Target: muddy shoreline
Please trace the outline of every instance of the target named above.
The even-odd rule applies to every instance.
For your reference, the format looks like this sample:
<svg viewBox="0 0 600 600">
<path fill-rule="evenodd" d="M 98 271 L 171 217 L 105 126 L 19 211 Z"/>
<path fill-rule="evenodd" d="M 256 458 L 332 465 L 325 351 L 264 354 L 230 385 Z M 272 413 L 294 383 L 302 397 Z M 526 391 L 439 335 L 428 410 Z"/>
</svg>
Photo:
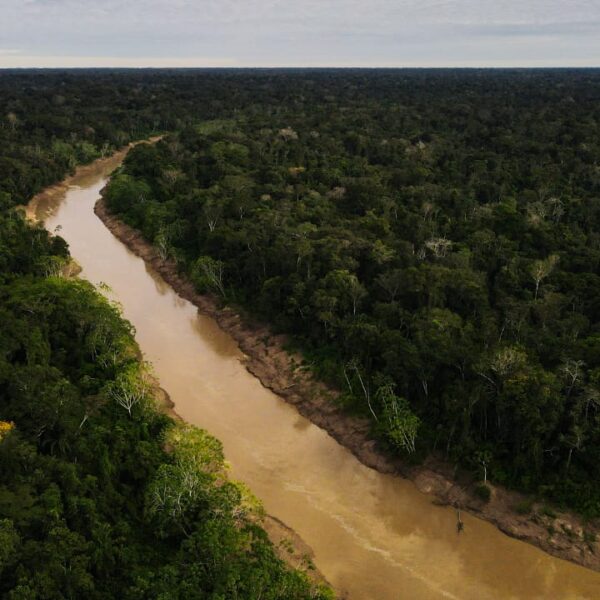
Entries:
<svg viewBox="0 0 600 600">
<path fill-rule="evenodd" d="M 36 212 L 38 207 L 41 202 L 47 199 L 54 198 L 65 193 L 77 178 L 84 177 L 89 174 L 92 175 L 97 171 L 99 167 L 113 163 L 120 163 L 125 157 L 131 148 L 141 143 L 155 143 L 161 139 L 164 135 L 158 135 L 145 140 L 132 142 L 120 148 L 110 155 L 95 160 L 86 164 L 78 165 L 73 172 L 61 181 L 45 188 L 34 196 L 23 208 L 27 219 L 31 221 L 37 221 Z"/>
<path fill-rule="evenodd" d="M 298 412 L 326 431 L 343 446 L 352 452 L 363 464 L 382 473 L 398 475 L 412 480 L 421 492 L 434 496 L 433 504 L 454 505 L 492 523 L 507 535 L 532 544 L 552 555 L 600 572 L 600 546 L 592 537 L 600 535 L 600 527 L 586 523 L 575 515 L 548 509 L 543 503 L 533 502 L 524 495 L 491 485 L 492 493 L 489 503 L 482 502 L 474 492 L 475 483 L 465 474 L 457 474 L 451 465 L 433 458 L 416 467 L 410 466 L 385 451 L 371 435 L 371 426 L 369 420 L 348 414 L 335 402 L 338 392 L 315 379 L 300 367 L 303 357 L 285 350 L 287 339 L 284 335 L 274 335 L 269 327 L 240 314 L 230 307 L 222 307 L 216 299 L 196 292 L 191 282 L 179 274 L 176 263 L 171 260 L 163 260 L 141 234 L 109 213 L 102 198 L 95 205 L 96 214 L 116 237 L 157 272 L 181 297 L 191 302 L 204 314 L 214 319 L 223 330 L 233 337 L 244 354 L 244 367 L 266 387 L 297 408 Z"/>
<path fill-rule="evenodd" d="M 324 584 L 333 589 L 322 572 L 317 569 L 313 563 L 314 553 L 311 547 L 290 527 L 272 515 L 264 514 L 259 517 L 259 524 L 267 533 L 274 546 L 276 554 L 290 566 L 304 571 L 315 584 Z M 33 223 L 39 222 L 37 212 L 40 203 L 63 196 L 80 177 L 95 174 L 99 168 L 120 164 L 131 148 L 140 143 L 154 143 L 163 137 L 157 136 L 149 139 L 130 143 L 110 155 L 87 164 L 77 166 L 73 172 L 60 182 L 47 187 L 33 197 L 25 206 L 21 206 L 27 220 Z M 151 372 L 149 376 L 152 393 L 158 410 L 163 412 L 176 421 L 184 422 L 176 410 L 176 406 L 169 394 L 161 385 L 157 377 Z M 60 274 L 65 278 L 78 277 L 83 269 L 72 256 Z M 143 360 L 143 353 L 134 339 L 136 355 Z M 336 597 L 343 598 L 336 593 Z"/>
</svg>

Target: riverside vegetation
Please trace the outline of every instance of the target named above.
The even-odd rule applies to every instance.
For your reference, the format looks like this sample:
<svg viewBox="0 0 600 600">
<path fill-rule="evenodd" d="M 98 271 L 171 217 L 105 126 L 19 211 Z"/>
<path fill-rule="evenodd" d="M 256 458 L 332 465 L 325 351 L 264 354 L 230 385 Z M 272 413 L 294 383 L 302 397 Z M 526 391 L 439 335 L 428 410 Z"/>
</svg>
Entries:
<svg viewBox="0 0 600 600">
<path fill-rule="evenodd" d="M 241 105 L 227 117 L 187 127 L 153 147 L 141 146 L 132 151 L 106 192 L 107 208 L 150 240 L 165 257 L 174 257 L 198 288 L 245 307 L 283 332 L 292 333 L 318 375 L 344 389 L 347 406 L 372 417 L 374 432 L 393 450 L 417 460 L 433 452 L 466 467 L 484 482 L 477 490 L 483 500 L 489 497 L 488 479 L 548 499 L 592 518 L 600 516 L 599 456 L 600 446 L 599 228 L 600 148 L 598 144 L 600 76 L 596 71 L 550 72 L 499 72 L 469 72 L 310 74 L 288 75 L 281 96 Z M 282 81 L 266 78 L 265 87 L 273 91 Z"/>
<path fill-rule="evenodd" d="M 142 231 L 164 256 L 174 258 L 199 288 L 245 307 L 295 338 L 318 375 L 344 389 L 347 408 L 372 416 L 374 432 L 393 450 L 415 461 L 433 452 L 461 464 L 480 477 L 533 493 L 593 518 L 600 516 L 600 355 L 599 308 L 600 74 L 596 71 L 305 71 L 4 72 L 0 77 L 0 245 L 0 594 L 10 598 L 109 597 L 258 597 L 327 597 L 328 591 L 312 590 L 304 575 L 285 569 L 252 516 L 252 502 L 242 488 L 226 479 L 220 444 L 203 432 L 177 426 L 155 409 L 128 325 L 88 284 L 59 277 L 69 252 L 62 240 L 26 223 L 14 208 L 82 163 L 107 154 L 131 140 L 168 130 L 177 132 L 155 145 L 134 148 L 106 192 L 107 205 L 123 220 Z"/>
<path fill-rule="evenodd" d="M 5 150 L 0 165 L 0 597 L 12 599 L 105 598 L 273 598 L 321 599 L 333 597 L 326 587 L 312 584 L 304 572 L 287 568 L 260 525 L 261 506 L 242 485 L 229 480 L 220 442 L 202 430 L 174 422 L 155 403 L 155 387 L 147 366 L 140 360 L 132 329 L 117 310 L 87 283 L 61 276 L 70 259 L 66 242 L 25 221 L 22 211 L 13 208 L 49 183 L 61 178 L 80 161 L 87 161 L 138 135 L 149 133 L 153 126 L 149 123 L 126 134 L 100 132 L 103 123 L 114 123 L 99 100 L 89 103 L 77 95 L 100 91 L 98 77 L 76 76 L 73 84 L 61 85 L 62 99 L 44 104 L 43 99 L 53 88 L 46 77 L 31 78 L 31 91 L 21 86 L 2 91 L 3 108 L 10 107 L 0 131 Z M 125 120 L 141 119 L 135 108 L 127 108 Z M 43 103 L 35 109 L 35 89 Z M 32 115 L 17 110 L 27 105 Z"/>
</svg>

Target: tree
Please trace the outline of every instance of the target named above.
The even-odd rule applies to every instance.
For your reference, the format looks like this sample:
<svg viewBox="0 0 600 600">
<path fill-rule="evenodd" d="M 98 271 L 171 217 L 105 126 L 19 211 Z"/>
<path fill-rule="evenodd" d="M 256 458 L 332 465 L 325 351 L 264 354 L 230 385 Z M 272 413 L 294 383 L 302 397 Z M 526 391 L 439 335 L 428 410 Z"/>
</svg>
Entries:
<svg viewBox="0 0 600 600">
<path fill-rule="evenodd" d="M 568 448 L 567 461 L 565 467 L 565 472 L 568 474 L 571 465 L 572 455 L 575 450 L 580 451 L 583 447 L 585 436 L 584 430 L 578 423 L 574 423 L 567 435 L 561 436 L 561 440 Z"/>
<path fill-rule="evenodd" d="M 125 174 L 115 176 L 114 181 L 108 189 L 106 195 L 107 202 L 110 208 L 116 212 L 127 212 L 132 209 L 136 210 L 140 204 L 144 204 L 151 196 L 151 191 L 148 185 L 144 182 Z"/>
<path fill-rule="evenodd" d="M 338 298 L 338 302 L 335 304 L 344 309 L 347 302 L 351 308 L 352 315 L 356 315 L 357 309 L 361 301 L 367 296 L 367 292 L 356 276 L 344 268 L 339 270 L 331 271 L 326 277 L 323 282 L 324 286 L 331 291 L 331 295 Z"/>
<path fill-rule="evenodd" d="M 182 530 L 186 535 L 190 534 L 192 512 L 198 507 L 200 502 L 207 504 L 208 510 L 232 511 L 234 507 L 223 502 L 225 496 L 218 489 L 228 485 L 222 448 L 220 442 L 202 430 L 189 425 L 179 425 L 170 428 L 166 433 L 165 442 L 172 456 L 172 464 L 164 464 L 159 469 L 148 489 L 146 505 L 149 516 L 158 518 L 164 533 L 168 533 L 168 526 L 174 525 Z"/>
<path fill-rule="evenodd" d="M 211 290 L 217 293 L 223 297 L 226 295 L 224 285 L 224 272 L 225 266 L 223 262 L 212 258 L 208 256 L 201 256 L 196 262 L 194 266 L 193 279 L 198 287 L 202 290 Z"/>
<path fill-rule="evenodd" d="M 159 232 L 155 238 L 155 244 L 157 249 L 159 253 L 160 258 L 164 261 L 169 257 L 170 247 L 170 243 L 168 231 L 164 228 L 160 228 Z"/>
<path fill-rule="evenodd" d="M 147 371 L 147 367 L 143 368 L 137 363 L 130 363 L 124 370 L 120 371 L 114 381 L 108 387 L 108 395 L 127 411 L 131 418 L 134 407 L 141 404 L 148 399 L 150 388 L 149 376 Z"/>
<path fill-rule="evenodd" d="M 203 210 L 206 221 L 210 231 L 213 232 L 216 227 L 222 212 L 222 208 L 219 202 L 211 199 L 206 202 L 203 206 Z"/>
<path fill-rule="evenodd" d="M 379 421 L 371 403 L 371 396 L 369 383 L 365 379 L 362 374 L 357 360 L 353 359 L 344 366 L 344 373 L 350 392 L 353 393 L 353 390 L 348 373 L 353 373 L 358 380 L 363 394 L 370 412 L 375 420 Z"/>
<path fill-rule="evenodd" d="M 483 481 L 485 485 L 487 482 L 488 467 L 492 459 L 492 453 L 488 450 L 480 450 L 476 452 L 475 458 L 477 462 L 483 469 Z"/>
<path fill-rule="evenodd" d="M 574 388 L 582 385 L 583 379 L 585 373 L 584 369 L 585 365 L 584 361 L 568 359 L 562 364 L 561 370 L 567 382 L 567 398 L 570 396 Z"/>
<path fill-rule="evenodd" d="M 10 112 L 6 115 L 6 119 L 12 131 L 14 131 L 19 121 L 17 116 L 14 112 Z"/>
<path fill-rule="evenodd" d="M 385 425 L 385 434 L 395 446 L 408 453 L 414 453 L 417 433 L 421 423 L 419 418 L 412 412 L 406 399 L 395 395 L 393 385 L 391 384 L 386 384 L 378 388 L 376 394 L 376 398 L 383 408 L 383 414 Z"/>
<path fill-rule="evenodd" d="M 404 276 L 402 270 L 398 269 L 395 269 L 381 274 L 377 277 L 376 282 L 387 294 L 389 302 L 394 302 L 404 282 Z"/>
<path fill-rule="evenodd" d="M 0 519 L 0 577 L 2 574 L 3 570 L 14 565 L 17 559 L 17 549 L 20 541 L 18 533 L 14 526 L 13 522 L 9 519 Z"/>
<path fill-rule="evenodd" d="M 554 254 L 543 260 L 536 260 L 531 267 L 530 272 L 535 284 L 535 290 L 534 299 L 537 300 L 540 283 L 551 274 L 559 260 L 559 255 Z"/>
<path fill-rule="evenodd" d="M 431 238 L 425 242 L 425 247 L 433 253 L 436 258 L 444 258 L 452 247 L 452 242 L 445 238 Z"/>
</svg>

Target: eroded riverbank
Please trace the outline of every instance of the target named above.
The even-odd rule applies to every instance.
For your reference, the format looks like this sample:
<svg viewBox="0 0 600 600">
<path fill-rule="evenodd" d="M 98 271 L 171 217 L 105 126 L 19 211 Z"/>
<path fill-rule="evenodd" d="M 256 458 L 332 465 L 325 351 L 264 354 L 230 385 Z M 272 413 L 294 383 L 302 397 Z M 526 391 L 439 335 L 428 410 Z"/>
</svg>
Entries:
<svg viewBox="0 0 600 600">
<path fill-rule="evenodd" d="M 242 317 L 230 307 L 221 307 L 215 298 L 197 293 L 189 280 L 179 274 L 176 263 L 171 260 L 164 260 L 140 233 L 109 213 L 104 200 L 100 198 L 95 206 L 95 212 L 113 234 L 161 275 L 180 296 L 193 303 L 201 311 L 215 320 L 221 328 L 233 337 L 244 353 L 244 366 L 266 387 L 296 407 L 300 413 L 325 430 L 349 450 L 365 465 L 385 474 L 397 474 L 411 479 L 422 492 L 435 495 L 441 503 L 466 509 L 495 525 L 506 534 L 539 547 L 550 554 L 600 571 L 600 551 L 591 537 L 598 534 L 598 528 L 584 523 L 575 515 L 564 513 L 553 516 L 543 513 L 541 503 L 532 505 L 531 511 L 524 515 L 517 514 L 516 507 L 527 501 L 521 494 L 494 486 L 490 502 L 482 502 L 473 491 L 473 485 L 467 480 L 459 481 L 453 478 L 448 465 L 432 460 L 422 466 L 410 467 L 380 448 L 371 435 L 369 420 L 351 416 L 335 403 L 336 391 L 316 380 L 306 371 L 298 368 L 303 357 L 286 352 L 286 337 L 274 336 L 267 326 Z"/>
<path fill-rule="evenodd" d="M 262 512 L 256 512 L 257 520 L 268 535 L 275 548 L 277 555 L 294 569 L 299 569 L 305 572 L 312 581 L 332 587 L 322 572 L 315 567 L 313 562 L 314 551 L 295 531 L 278 518 Z M 180 422 L 185 422 L 176 411 L 176 406 L 167 391 L 161 387 L 160 382 L 155 376 L 150 374 L 150 383 L 154 399 L 159 409 L 174 419 Z M 342 596 L 338 595 L 339 600 L 344 600 Z M 140 350 L 140 359 L 144 358 Z"/>
<path fill-rule="evenodd" d="M 48 208 L 58 206 L 71 187 L 83 187 L 96 178 L 98 172 L 109 173 L 117 167 L 125 157 L 129 149 L 141 142 L 135 142 L 107 157 L 99 159 L 89 164 L 78 166 L 72 174 L 59 183 L 48 187 L 38 194 L 24 207 L 27 219 L 39 223 L 41 215 L 46 215 Z M 267 533 L 275 547 L 277 555 L 291 566 L 305 571 L 313 581 L 330 585 L 323 574 L 312 563 L 314 553 L 311 547 L 292 529 L 279 519 L 268 514 L 258 515 L 260 524 Z M 152 393 L 159 409 L 178 421 L 184 421 L 177 412 L 175 404 L 166 390 L 162 387 L 158 378 L 150 374 Z M 78 277 L 82 271 L 81 265 L 72 257 L 62 272 L 62 277 Z M 151 143 L 159 140 L 161 136 L 150 138 Z M 137 345 L 140 359 L 143 359 L 143 353 Z"/>
<path fill-rule="evenodd" d="M 99 166 L 97 172 L 72 181 L 65 195 L 38 206 L 38 213 L 50 231 L 60 224 L 62 236 L 69 242 L 73 256 L 83 266 L 81 276 L 95 283 L 106 282 L 136 330 L 136 339 L 174 403 L 178 414 L 185 420 L 203 427 L 222 440 L 234 477 L 245 482 L 263 501 L 266 511 L 295 530 L 314 550 L 314 562 L 336 589 L 355 599 L 423 599 L 452 598 L 469 599 L 596 598 L 600 589 L 599 574 L 546 555 L 534 547 L 504 536 L 488 523 L 464 514 L 465 534 L 457 535 L 454 509 L 432 505 L 433 496 L 423 495 L 410 481 L 366 467 L 322 429 L 298 414 L 297 409 L 263 387 L 246 369 L 249 354 L 243 355 L 234 339 L 188 301 L 178 295 L 159 273 L 119 242 L 93 213 L 93 207 L 110 172 L 119 162 Z M 272 339 L 266 346 L 273 359 L 278 352 Z"/>
</svg>

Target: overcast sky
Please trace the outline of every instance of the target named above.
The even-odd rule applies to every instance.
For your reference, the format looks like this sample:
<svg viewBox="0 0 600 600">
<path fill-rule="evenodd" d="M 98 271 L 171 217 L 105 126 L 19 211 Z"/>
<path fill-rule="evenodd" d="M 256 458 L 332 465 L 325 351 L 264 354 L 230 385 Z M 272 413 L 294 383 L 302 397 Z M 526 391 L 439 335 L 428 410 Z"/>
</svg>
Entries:
<svg viewBox="0 0 600 600">
<path fill-rule="evenodd" d="M 384 66 L 600 66 L 600 0 L 193 0 L 0 0 L 0 67 L 105 66 Z"/>
</svg>

